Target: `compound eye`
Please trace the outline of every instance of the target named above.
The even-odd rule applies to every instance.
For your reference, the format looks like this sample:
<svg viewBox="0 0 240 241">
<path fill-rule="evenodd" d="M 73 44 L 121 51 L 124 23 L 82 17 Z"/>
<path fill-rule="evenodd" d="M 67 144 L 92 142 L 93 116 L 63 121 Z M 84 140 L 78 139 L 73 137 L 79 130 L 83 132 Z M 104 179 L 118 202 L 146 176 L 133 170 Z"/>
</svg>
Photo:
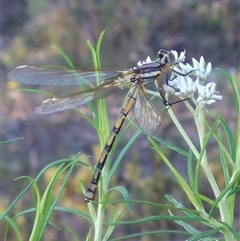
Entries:
<svg viewBox="0 0 240 241">
<path fill-rule="evenodd" d="M 169 52 L 168 55 L 168 59 L 169 63 L 175 63 L 176 60 L 174 54 L 171 52 Z"/>
<path fill-rule="evenodd" d="M 158 55 L 159 59 L 163 59 L 165 56 L 166 58 L 169 52 L 166 50 L 162 49 L 158 51 Z"/>
</svg>

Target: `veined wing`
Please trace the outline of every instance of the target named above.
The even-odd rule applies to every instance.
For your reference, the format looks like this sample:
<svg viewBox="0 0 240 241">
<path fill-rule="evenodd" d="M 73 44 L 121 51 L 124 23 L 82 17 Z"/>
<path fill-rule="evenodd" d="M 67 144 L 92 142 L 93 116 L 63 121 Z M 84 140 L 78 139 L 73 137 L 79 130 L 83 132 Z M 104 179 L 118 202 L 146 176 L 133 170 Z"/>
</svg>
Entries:
<svg viewBox="0 0 240 241">
<path fill-rule="evenodd" d="M 142 88 L 139 92 L 136 100 L 135 107 L 135 114 L 137 122 L 144 130 L 151 134 L 152 133 L 156 132 L 159 127 L 161 122 L 161 118 L 159 114 L 157 112 L 155 108 L 150 101 L 145 90 L 144 86 L 142 86 Z"/>
<path fill-rule="evenodd" d="M 122 76 L 124 74 L 133 73 L 129 70 L 118 68 L 88 68 L 84 69 L 67 67 L 59 66 L 43 66 L 21 65 L 23 66 L 18 66 L 10 70 L 7 75 L 7 79 L 17 82 L 27 84 L 39 85 L 60 86 L 75 86 L 81 84 L 96 83 L 99 77 L 103 81 L 109 79 L 115 79 Z"/>
<path fill-rule="evenodd" d="M 83 91 L 70 95 L 60 97 L 56 97 L 47 99 L 42 102 L 36 107 L 34 112 L 37 114 L 49 114 L 62 111 L 76 108 L 93 100 L 96 99 L 104 98 L 112 94 L 119 86 L 119 85 L 123 85 L 124 87 L 124 82 L 116 82 L 113 80 L 107 80 L 95 88 L 93 88 Z"/>
</svg>

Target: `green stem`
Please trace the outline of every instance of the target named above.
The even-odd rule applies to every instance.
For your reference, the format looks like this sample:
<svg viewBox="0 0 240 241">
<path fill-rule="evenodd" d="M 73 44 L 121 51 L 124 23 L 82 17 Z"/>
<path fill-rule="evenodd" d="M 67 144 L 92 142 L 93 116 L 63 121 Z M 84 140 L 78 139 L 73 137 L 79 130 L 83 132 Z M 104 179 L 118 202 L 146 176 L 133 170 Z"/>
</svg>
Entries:
<svg viewBox="0 0 240 241">
<path fill-rule="evenodd" d="M 98 203 L 97 216 L 96 221 L 94 225 L 95 226 L 95 230 L 94 241 L 98 241 L 102 239 L 102 229 L 104 217 L 104 212 L 105 208 L 104 210 L 103 205 L 104 204 Z"/>
<path fill-rule="evenodd" d="M 210 184 L 213 190 L 215 197 L 217 197 L 220 195 L 220 191 L 218 186 L 212 173 L 210 168 L 208 164 L 208 160 L 207 158 L 206 151 L 204 151 L 203 156 L 201 162 L 201 164 L 204 170 Z M 200 145 L 201 149 L 202 148 L 204 147 L 205 129 L 205 117 L 202 110 L 196 110 L 195 119 L 196 127 L 197 127 Z"/>
<path fill-rule="evenodd" d="M 214 177 L 211 171 L 210 167 L 208 163 L 208 159 L 207 156 L 206 151 L 205 149 L 202 157 L 201 164 L 201 165 L 210 184 L 216 198 L 221 194 L 221 193 Z M 200 144 L 201 149 L 204 148 L 205 128 L 205 116 L 203 111 L 198 109 L 196 109 L 195 119 L 196 127 L 197 127 Z M 219 202 L 219 209 L 221 217 L 221 220 L 225 223 L 229 225 L 231 225 L 228 214 L 228 206 L 226 196 Z M 222 231 L 226 240 L 230 240 L 228 241 L 234 240 L 232 235 L 229 231 L 224 228 Z M 211 219 L 208 220 L 211 222 Z"/>
<path fill-rule="evenodd" d="M 205 130 L 205 117 L 202 111 L 194 111 L 192 107 L 188 104 L 187 107 L 192 114 L 194 115 L 198 133 L 201 148 L 203 148 L 204 144 Z M 203 168 L 205 173 L 214 193 L 215 197 L 217 197 L 220 195 L 220 191 L 218 186 L 212 173 L 208 164 L 208 162 L 206 152 L 204 152 L 202 157 L 201 164 L 202 168 Z M 192 142 L 173 112 L 172 109 L 169 109 L 168 112 L 179 131 L 196 157 L 196 158 L 200 158 L 200 154 Z M 230 224 L 227 213 L 227 206 L 226 198 L 224 198 L 219 204 L 220 214 L 222 218 L 222 221 L 228 224 Z M 233 240 L 233 236 L 229 231 L 224 228 L 222 232 L 225 238 L 230 241 Z M 211 218 L 210 220 L 206 215 L 206 213 L 202 213 L 203 216 L 211 222 L 213 226 L 219 226 L 215 220 Z"/>
<path fill-rule="evenodd" d="M 200 154 L 199 153 L 195 146 L 194 145 L 187 134 L 178 120 L 172 109 L 170 108 L 168 111 L 169 114 L 174 123 L 184 139 L 187 143 L 190 148 L 196 157 L 198 158 Z"/>
<path fill-rule="evenodd" d="M 95 232 L 94 235 L 94 241 L 97 241 L 102 240 L 102 232 L 104 217 L 105 210 L 103 202 L 104 198 L 104 193 L 105 193 L 108 186 L 108 180 L 109 164 L 106 163 L 106 164 L 101 174 L 101 177 L 99 181 L 98 188 L 99 199 L 96 216 L 96 219 L 94 219 Z M 97 103 L 98 109 L 98 114 L 96 118 L 94 118 L 94 123 L 97 128 L 100 145 L 101 149 L 103 149 L 110 132 L 109 129 L 109 121 L 106 106 L 105 100 L 104 99 L 100 99 Z M 94 67 L 99 68 L 100 66 L 100 49 L 103 36 L 104 32 L 103 31 L 99 38 L 96 49 L 94 49 L 93 45 L 88 41 L 89 46 L 92 53 L 93 60 L 94 64 Z M 102 79 L 97 76 L 97 83 L 99 84 L 101 83 Z"/>
</svg>

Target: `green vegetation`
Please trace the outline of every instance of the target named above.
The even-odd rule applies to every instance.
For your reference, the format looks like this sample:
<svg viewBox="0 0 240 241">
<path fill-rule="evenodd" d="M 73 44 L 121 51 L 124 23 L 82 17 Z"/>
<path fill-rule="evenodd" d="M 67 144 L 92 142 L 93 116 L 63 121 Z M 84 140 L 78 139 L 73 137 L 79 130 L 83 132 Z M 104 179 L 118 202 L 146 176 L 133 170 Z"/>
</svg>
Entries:
<svg viewBox="0 0 240 241">
<path fill-rule="evenodd" d="M 40 240 L 48 237 L 46 227 L 51 225 L 55 226 L 51 219 L 57 212 L 70 213 L 79 218 L 75 221 L 79 226 L 88 221 L 92 227 L 86 234 L 80 236 L 70 224 L 67 229 L 70 235 L 70 240 L 128 240 L 145 236 L 157 239 L 163 237 L 167 238 L 174 234 L 181 235 L 189 240 L 240 240 L 239 235 L 234 228 L 236 196 L 239 192 L 238 180 L 240 176 L 240 152 L 239 148 L 240 124 L 238 119 L 237 137 L 236 141 L 226 121 L 220 116 L 211 117 L 215 120 L 213 124 L 208 123 L 203 109 L 193 109 L 186 100 L 186 106 L 194 118 L 199 139 L 200 149 L 196 148 L 183 128 L 172 110 L 168 110 L 171 117 L 189 147 L 189 153 L 179 147 L 167 142 L 156 136 L 148 136 L 152 147 L 159 155 L 170 170 L 183 194 L 184 199 L 188 198 L 193 207 L 188 209 L 179 201 L 169 194 L 165 196 L 169 202 L 168 205 L 146 200 L 151 200 L 151 195 L 142 195 L 144 199 L 132 199 L 131 191 L 122 186 L 109 187 L 123 157 L 127 155 L 126 152 L 135 141 L 141 131 L 136 132 L 120 153 L 114 165 L 110 165 L 113 158 L 114 151 L 110 153 L 109 157 L 98 186 L 98 199 L 87 204 L 80 204 L 89 207 L 87 212 L 86 207 L 70 208 L 58 204 L 74 172 L 77 164 L 85 165 L 92 169 L 86 162 L 84 157 L 79 155 L 72 159 L 66 159 L 53 162 L 42 170 L 35 180 L 31 177 L 20 177 L 27 179 L 30 183 L 17 197 L 2 214 L 1 218 L 4 222 L 4 240 L 9 240 L 9 231 L 13 230 L 18 240 L 25 240 L 21 228 L 17 223 L 18 218 L 33 214 L 33 224 L 29 240 Z M 93 120 L 78 111 L 80 116 L 84 117 L 97 131 L 101 149 L 109 135 L 109 120 L 104 98 L 97 102 L 97 109 L 89 103 L 89 109 L 93 116 Z M 221 174 L 224 178 L 224 187 L 221 191 L 209 165 L 208 148 L 211 137 L 215 139 L 219 149 L 219 164 L 222 168 Z M 187 161 L 188 170 L 187 179 L 176 169 L 164 153 L 161 146 L 165 146 L 183 156 Z M 28 209 L 23 208 L 19 213 L 13 215 L 15 206 L 32 189 L 33 207 Z M 225 72 L 220 70 L 227 78 L 233 89 L 237 113 L 240 113 L 240 96 L 236 81 Z M 182 231 L 177 229 L 149 228 L 148 223 L 157 223 L 161 221 L 174 222 L 178 225 L 183 227 Z M 95 68 L 100 66 L 100 49 L 103 33 L 99 39 L 96 50 L 89 41 Z M 116 228 L 129 225 L 142 227 L 139 231 L 121 235 L 121 237 L 114 235 Z M 40 180 L 53 166 L 58 166 L 53 172 L 44 191 L 41 191 Z M 208 189 L 213 191 L 213 197 L 201 193 L 201 183 L 203 172 L 206 176 L 206 182 Z M 153 208 L 156 213 L 137 217 L 139 210 Z M 137 166 L 131 176 L 133 184 L 141 182 L 135 175 L 137 171 Z M 81 190 L 85 192 L 85 182 L 79 174 Z M 147 183 L 142 187 L 141 192 L 145 193 L 149 192 L 149 184 Z M 71 66 L 72 64 L 64 53 L 59 51 Z M 162 182 L 161 178 L 151 180 L 155 182 Z M 158 214 L 165 209 L 169 214 Z M 126 133 L 132 122 L 122 132 Z M 118 191 L 124 199 L 118 199 Z M 114 149 L 119 145 L 122 134 Z M 127 211 L 133 217 L 126 216 Z M 223 144 L 226 138 L 228 145 Z M 64 199 L 71 198 L 66 195 Z"/>
<path fill-rule="evenodd" d="M 97 1 L 93 0 L 85 1 L 72 0 L 68 1 L 44 1 L 28 0 L 23 13 L 12 3 L 5 8 L 3 3 L 3 21 L 6 14 L 15 19 L 3 22 L 2 45 L 1 122 L 2 126 L 1 141 L 1 211 L 0 216 L 2 231 L 0 239 L 9 241 L 22 240 L 95 240 L 140 240 L 144 241 L 157 240 L 239 240 L 239 191 L 240 159 L 239 40 L 239 1 L 153 1 Z M 123 127 L 110 154 L 100 180 L 98 191 L 94 202 L 86 204 L 83 197 L 101 150 L 104 145 L 121 104 L 125 96 L 119 93 L 106 99 L 107 107 L 104 99 L 84 106 L 80 110 L 72 111 L 46 116 L 35 116 L 33 110 L 46 94 L 63 95 L 76 92 L 83 87 L 61 89 L 54 87 L 37 89 L 29 93 L 15 91 L 21 87 L 17 83 L 7 82 L 5 72 L 16 65 L 27 64 L 54 64 L 87 67 L 92 66 L 133 67 L 139 59 L 145 59 L 148 55 L 155 59 L 157 51 L 162 48 L 182 50 L 187 49 L 187 57 L 201 57 L 228 71 L 216 70 L 211 77 L 216 82 L 223 97 L 223 101 L 213 104 L 214 108 L 198 112 L 190 111 L 187 102 L 176 104 L 166 111 L 161 112 L 162 122 L 159 132 L 148 137 L 135 123 L 133 118 Z M 106 30 L 103 43 L 101 36 L 95 50 L 91 43 L 96 43 L 102 30 Z M 156 97 L 157 108 L 160 112 L 162 101 Z M 236 72 L 230 76 L 227 72 Z"/>
</svg>

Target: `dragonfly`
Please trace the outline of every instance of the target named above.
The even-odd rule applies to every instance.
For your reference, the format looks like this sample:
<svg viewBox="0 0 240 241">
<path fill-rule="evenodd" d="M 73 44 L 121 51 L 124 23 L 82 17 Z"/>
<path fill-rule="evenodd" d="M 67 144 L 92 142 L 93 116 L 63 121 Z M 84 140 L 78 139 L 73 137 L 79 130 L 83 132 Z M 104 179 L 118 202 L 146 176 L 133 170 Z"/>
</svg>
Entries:
<svg viewBox="0 0 240 241">
<path fill-rule="evenodd" d="M 159 128 L 161 121 L 161 117 L 152 103 L 147 92 L 146 86 L 151 83 L 155 82 L 164 104 L 166 106 L 171 104 L 166 99 L 163 86 L 163 76 L 168 74 L 172 71 L 174 71 L 172 67 L 176 64 L 172 52 L 162 49 L 158 53 L 158 59 L 154 61 L 144 62 L 135 67 L 129 69 L 115 68 L 88 68 L 84 69 L 59 66 L 43 66 L 23 65 L 15 67 L 8 72 L 7 77 L 9 80 L 21 83 L 35 85 L 62 86 L 76 86 L 80 84 L 92 83 L 97 83 L 98 78 L 103 81 L 98 85 L 67 96 L 56 97 L 47 99 L 41 102 L 35 109 L 35 114 L 49 114 L 76 108 L 93 100 L 104 98 L 114 93 L 118 89 L 129 88 L 128 93 L 122 105 L 115 124 L 105 145 L 95 169 L 93 176 L 84 196 L 85 202 L 93 201 L 101 174 L 108 156 L 113 146 L 115 140 L 127 116 L 135 103 L 135 116 L 139 126 L 148 133 L 153 133 Z"/>
</svg>

